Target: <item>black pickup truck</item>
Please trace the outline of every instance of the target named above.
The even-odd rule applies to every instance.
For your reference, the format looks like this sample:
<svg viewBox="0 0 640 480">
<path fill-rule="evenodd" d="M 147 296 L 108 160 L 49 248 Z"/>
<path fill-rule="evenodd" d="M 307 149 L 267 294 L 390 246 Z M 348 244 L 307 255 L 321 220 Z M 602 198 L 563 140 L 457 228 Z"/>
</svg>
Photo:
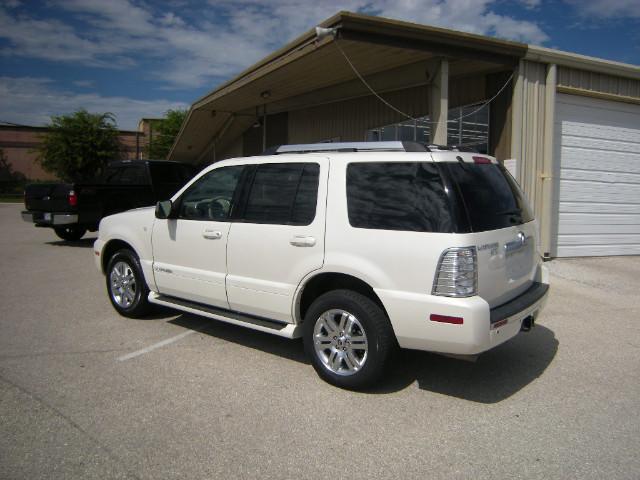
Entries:
<svg viewBox="0 0 640 480">
<path fill-rule="evenodd" d="M 154 205 L 157 201 L 169 198 L 190 179 L 195 175 L 196 169 L 192 166 L 176 162 L 157 160 L 114 161 L 107 167 L 104 177 L 93 183 L 76 183 L 72 184 L 44 183 L 27 185 L 25 192 L 25 211 L 21 212 L 23 220 L 34 223 L 38 227 L 51 227 L 59 237 L 65 240 L 79 240 L 87 231 L 96 231 L 101 219 L 106 216 L 134 208 Z"/>
</svg>

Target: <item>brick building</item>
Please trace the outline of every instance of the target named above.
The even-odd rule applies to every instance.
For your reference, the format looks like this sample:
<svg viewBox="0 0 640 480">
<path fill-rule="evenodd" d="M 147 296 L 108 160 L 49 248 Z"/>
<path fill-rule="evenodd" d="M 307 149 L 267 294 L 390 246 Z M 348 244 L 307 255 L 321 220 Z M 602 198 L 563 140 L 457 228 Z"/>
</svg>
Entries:
<svg viewBox="0 0 640 480">
<path fill-rule="evenodd" d="M 3 152 L 13 172 L 22 173 L 28 180 L 55 180 L 56 176 L 43 170 L 41 166 L 36 162 L 37 153 L 36 151 L 41 142 L 41 136 L 47 132 L 47 127 L 40 127 L 8 124 L 4 123 L 0 125 L 0 148 Z M 144 152 L 153 134 L 153 129 L 149 127 L 150 123 L 156 119 L 144 119 L 139 122 L 139 131 L 119 131 L 120 153 L 121 159 L 139 159 L 145 157 Z"/>
</svg>

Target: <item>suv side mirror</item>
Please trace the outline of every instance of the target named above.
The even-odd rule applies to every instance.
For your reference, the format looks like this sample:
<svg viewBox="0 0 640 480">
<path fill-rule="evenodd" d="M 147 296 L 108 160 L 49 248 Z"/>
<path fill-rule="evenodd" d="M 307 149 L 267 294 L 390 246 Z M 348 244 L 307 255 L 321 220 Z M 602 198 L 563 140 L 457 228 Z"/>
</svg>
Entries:
<svg viewBox="0 0 640 480">
<path fill-rule="evenodd" d="M 173 205 L 171 200 L 167 200 L 165 201 L 161 201 L 157 202 L 155 212 L 155 217 L 159 219 L 165 219 L 170 218 L 173 209 Z"/>
</svg>

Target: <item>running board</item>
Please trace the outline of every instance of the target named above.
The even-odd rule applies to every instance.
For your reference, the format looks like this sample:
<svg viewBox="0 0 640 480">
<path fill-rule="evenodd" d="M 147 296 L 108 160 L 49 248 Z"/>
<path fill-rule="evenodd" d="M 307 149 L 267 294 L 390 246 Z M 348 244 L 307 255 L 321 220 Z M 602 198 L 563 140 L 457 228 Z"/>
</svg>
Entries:
<svg viewBox="0 0 640 480">
<path fill-rule="evenodd" d="M 154 292 L 150 292 L 148 298 L 150 303 L 161 305 L 186 312 L 244 327 L 291 339 L 302 337 L 301 326 L 284 322 L 280 322 L 255 316 L 243 314 L 236 312 L 205 305 L 199 303 L 164 295 Z"/>
</svg>

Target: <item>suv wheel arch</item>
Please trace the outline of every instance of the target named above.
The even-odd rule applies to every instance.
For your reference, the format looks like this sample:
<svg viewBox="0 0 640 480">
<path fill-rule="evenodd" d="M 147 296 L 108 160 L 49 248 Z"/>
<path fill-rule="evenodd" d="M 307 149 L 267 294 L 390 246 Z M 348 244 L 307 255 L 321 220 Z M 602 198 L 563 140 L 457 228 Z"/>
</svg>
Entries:
<svg viewBox="0 0 640 480">
<path fill-rule="evenodd" d="M 321 272 L 306 280 L 301 289 L 296 304 L 296 317 L 300 323 L 303 321 L 307 311 L 315 299 L 328 292 L 334 290 L 348 290 L 356 292 L 369 298 L 380 307 L 388 318 L 387 311 L 378 295 L 374 291 L 370 284 L 355 276 L 339 272 Z"/>
<path fill-rule="evenodd" d="M 122 240 L 116 239 L 112 239 L 107 242 L 103 248 L 101 255 L 101 264 L 103 273 L 106 273 L 108 263 L 110 259 L 114 254 L 120 250 L 125 249 L 132 251 L 135 254 L 139 256 L 135 249 L 134 249 L 132 245 Z"/>
</svg>

